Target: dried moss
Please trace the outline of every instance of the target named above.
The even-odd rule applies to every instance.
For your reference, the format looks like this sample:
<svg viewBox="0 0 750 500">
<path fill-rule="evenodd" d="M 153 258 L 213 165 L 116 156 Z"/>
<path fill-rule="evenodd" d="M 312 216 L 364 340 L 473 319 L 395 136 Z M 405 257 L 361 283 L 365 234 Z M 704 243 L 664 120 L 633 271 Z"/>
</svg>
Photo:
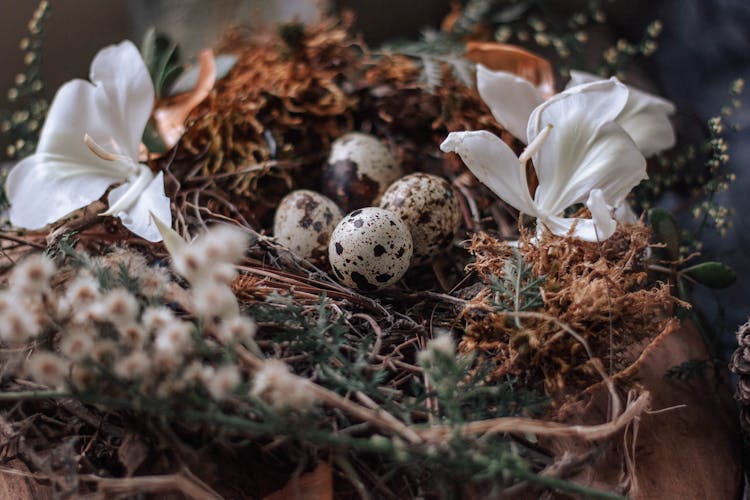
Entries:
<svg viewBox="0 0 750 500">
<path fill-rule="evenodd" d="M 470 249 L 477 259 L 472 267 L 481 277 L 487 288 L 473 299 L 463 312 L 466 330 L 461 346 L 464 351 L 478 351 L 497 362 L 496 377 L 510 374 L 541 382 L 548 394 L 562 396 L 581 390 L 596 380 L 591 369 L 591 360 L 581 339 L 585 341 L 593 356 L 604 360 L 613 372 L 628 366 L 634 359 L 629 349 L 656 337 L 672 316 L 671 312 L 676 300 L 670 294 L 669 284 L 651 280 L 645 267 L 651 236 L 649 228 L 640 223 L 632 225 L 621 225 L 613 237 L 602 242 L 592 243 L 545 233 L 539 241 L 533 243 L 529 231 L 523 231 L 518 250 L 532 270 L 532 276 L 546 276 L 538 291 L 544 305 L 536 309 L 540 316 L 518 320 L 503 307 L 497 307 L 491 288 L 492 279 L 503 276 L 507 260 L 513 258 L 513 247 L 484 233 L 475 234 Z M 580 340 L 562 331 L 560 323 L 567 325 L 580 335 Z"/>
</svg>

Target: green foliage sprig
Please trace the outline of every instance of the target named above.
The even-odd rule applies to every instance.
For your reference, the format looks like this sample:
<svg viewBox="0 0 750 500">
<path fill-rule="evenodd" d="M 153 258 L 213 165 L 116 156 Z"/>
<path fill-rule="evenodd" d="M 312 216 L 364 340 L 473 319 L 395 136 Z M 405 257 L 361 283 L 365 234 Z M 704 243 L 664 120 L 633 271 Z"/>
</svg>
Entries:
<svg viewBox="0 0 750 500">
<path fill-rule="evenodd" d="M 28 25 L 28 36 L 21 39 L 18 47 L 23 51 L 25 70 L 15 76 L 14 85 L 7 92 L 7 99 L 14 108 L 21 104 L 21 109 L 14 111 L 0 110 L 0 133 L 6 135 L 11 140 L 4 153 L 6 159 L 13 160 L 22 158 L 32 153 L 36 147 L 37 140 L 48 109 L 48 103 L 42 94 L 44 87 L 40 74 L 42 45 L 45 34 L 46 23 L 50 15 L 50 3 L 46 0 L 41 0 Z"/>
</svg>

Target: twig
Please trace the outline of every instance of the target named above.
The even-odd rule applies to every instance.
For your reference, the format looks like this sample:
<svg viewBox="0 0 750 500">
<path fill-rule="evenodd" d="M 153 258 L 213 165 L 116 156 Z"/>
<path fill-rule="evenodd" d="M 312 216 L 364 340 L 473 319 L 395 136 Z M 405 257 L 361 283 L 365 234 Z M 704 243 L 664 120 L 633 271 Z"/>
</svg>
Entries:
<svg viewBox="0 0 750 500">
<path fill-rule="evenodd" d="M 143 476 L 124 478 L 105 478 L 91 474 L 79 475 L 79 480 L 97 483 L 98 492 L 102 494 L 102 498 L 109 498 L 113 495 L 153 493 L 161 493 L 178 491 L 190 498 L 198 500 L 211 499 L 221 500 L 222 496 L 201 481 L 188 470 L 184 468 L 177 473 L 165 475 Z"/>
<path fill-rule="evenodd" d="M 424 440 L 433 442 L 448 438 L 458 430 L 463 436 L 482 435 L 488 435 L 500 433 L 516 433 L 521 434 L 528 433 L 543 436 L 568 437 L 577 437 L 591 441 L 606 439 L 624 428 L 632 421 L 648 409 L 652 400 L 649 391 L 644 391 L 618 416 L 611 421 L 603 424 L 593 425 L 571 425 L 534 419 L 518 417 L 507 417 L 471 422 L 458 427 L 449 425 L 435 426 L 417 431 Z"/>
<path fill-rule="evenodd" d="M 423 440 L 416 432 L 382 409 L 372 410 L 347 399 L 321 386 L 311 382 L 307 379 L 301 377 L 299 378 L 309 384 L 309 388 L 316 400 L 331 407 L 338 408 L 360 419 L 372 422 L 375 426 L 396 434 L 411 443 L 418 443 Z M 238 358 L 244 362 L 252 371 L 259 371 L 263 366 L 264 361 L 244 348 L 238 346 L 237 351 Z"/>
</svg>

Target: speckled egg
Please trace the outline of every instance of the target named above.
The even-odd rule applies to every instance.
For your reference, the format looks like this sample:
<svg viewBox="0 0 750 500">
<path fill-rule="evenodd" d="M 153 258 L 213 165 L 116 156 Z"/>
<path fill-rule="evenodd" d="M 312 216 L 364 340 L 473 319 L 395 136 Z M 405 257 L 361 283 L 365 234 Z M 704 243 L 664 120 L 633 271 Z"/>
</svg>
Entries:
<svg viewBox="0 0 750 500">
<path fill-rule="evenodd" d="M 308 190 L 298 190 L 290 193 L 282 199 L 277 209 L 274 220 L 274 235 L 278 242 L 292 250 L 297 256 L 317 262 L 323 261 L 327 253 L 328 243 L 332 232 L 343 216 L 343 212 L 333 201 L 319 193 Z"/>
<path fill-rule="evenodd" d="M 364 291 L 374 291 L 397 282 L 408 269 L 413 250 L 412 239 L 408 227 L 395 213 L 376 207 L 367 207 L 354 211 L 343 218 L 332 234 L 328 250 L 330 263 L 336 277 L 345 285 Z"/>
<path fill-rule="evenodd" d="M 460 205 L 457 196 L 449 183 L 441 177 L 423 173 L 415 173 L 399 179 L 388 188 L 381 198 L 380 207 L 395 212 L 408 226 L 412 236 L 414 248 L 412 260 L 413 264 L 426 263 L 443 250 L 452 242 L 459 227 L 461 219 Z"/>
<path fill-rule="evenodd" d="M 333 142 L 328 160 L 323 169 L 323 193 L 338 203 L 345 212 L 372 205 L 391 183 L 402 175 L 402 171 L 396 160 L 387 147 L 377 137 L 363 133 L 353 132 L 344 135 Z"/>
</svg>

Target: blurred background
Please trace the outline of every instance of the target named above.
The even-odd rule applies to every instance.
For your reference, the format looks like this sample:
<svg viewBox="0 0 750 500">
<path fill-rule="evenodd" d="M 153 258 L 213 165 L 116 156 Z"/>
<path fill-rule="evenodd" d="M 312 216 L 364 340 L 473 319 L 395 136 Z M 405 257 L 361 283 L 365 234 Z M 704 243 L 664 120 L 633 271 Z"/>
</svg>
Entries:
<svg viewBox="0 0 750 500">
<path fill-rule="evenodd" d="M 423 27 L 436 27 L 450 10 L 451 0 L 288 0 L 275 2 L 256 0 L 54 0 L 45 43 L 41 70 L 49 98 L 61 83 L 75 77 L 86 78 L 91 58 L 101 47 L 128 38 L 139 42 L 145 30 L 153 24 L 180 42 L 184 57 L 214 43 L 228 23 L 241 23 L 255 26 L 285 20 L 314 21 L 322 12 L 344 8 L 353 10 L 357 16 L 356 27 L 372 46 L 394 37 L 416 38 Z M 606 30 L 596 33 L 590 47 L 605 46 L 620 37 L 638 40 L 646 25 L 654 19 L 662 20 L 664 28 L 656 55 L 642 63 L 640 68 L 654 89 L 677 104 L 681 114 L 704 122 L 726 104 L 730 83 L 737 78 L 750 79 L 750 0 L 617 0 L 606 4 L 610 20 Z M 732 332 L 750 316 L 750 218 L 745 217 L 750 211 L 750 106 L 749 102 L 732 118 L 742 129 L 730 142 L 731 166 L 738 178 L 720 200 L 735 210 L 734 226 L 724 238 L 714 237 L 707 241 L 704 257 L 729 263 L 737 272 L 740 280 L 731 288 L 717 293 L 703 291 L 701 299 L 711 319 L 720 321 L 726 345 L 733 345 Z M 36 1 L 0 0 L 0 108 L 5 107 L 4 94 L 13 84 L 14 76 L 23 69 L 23 52 L 18 48 L 19 40 L 27 35 L 27 23 L 37 5 Z M 545 9 L 569 10 L 585 4 L 585 0 L 549 0 L 541 3 Z"/>
</svg>

